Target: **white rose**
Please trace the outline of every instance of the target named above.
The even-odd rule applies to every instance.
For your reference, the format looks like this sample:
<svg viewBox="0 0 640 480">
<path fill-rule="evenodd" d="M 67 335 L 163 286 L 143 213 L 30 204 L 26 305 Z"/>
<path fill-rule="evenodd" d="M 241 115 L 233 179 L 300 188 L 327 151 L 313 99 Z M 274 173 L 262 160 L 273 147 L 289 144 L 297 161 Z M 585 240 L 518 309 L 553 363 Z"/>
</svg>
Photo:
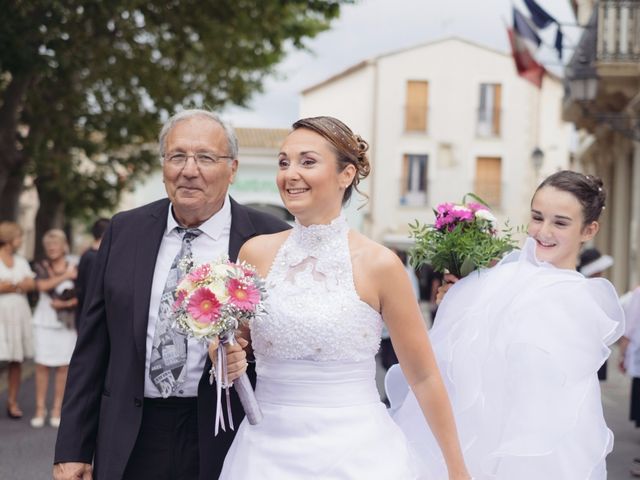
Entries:
<svg viewBox="0 0 640 480">
<path fill-rule="evenodd" d="M 485 209 L 482 209 L 475 212 L 475 218 L 485 220 L 494 225 L 498 222 L 496 218 L 490 211 Z"/>
<path fill-rule="evenodd" d="M 211 282 L 205 286 L 207 288 L 213 292 L 218 300 L 221 304 L 225 304 L 227 302 L 229 297 L 227 293 L 226 284 L 223 277 L 217 277 Z"/>
</svg>

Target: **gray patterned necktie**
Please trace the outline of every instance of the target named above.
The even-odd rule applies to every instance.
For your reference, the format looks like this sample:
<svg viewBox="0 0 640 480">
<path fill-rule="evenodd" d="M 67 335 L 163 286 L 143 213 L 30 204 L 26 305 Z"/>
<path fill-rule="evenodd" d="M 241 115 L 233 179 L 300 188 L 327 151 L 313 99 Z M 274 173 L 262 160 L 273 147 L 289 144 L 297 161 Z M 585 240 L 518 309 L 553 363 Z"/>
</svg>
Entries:
<svg viewBox="0 0 640 480">
<path fill-rule="evenodd" d="M 187 359 L 187 338 L 176 331 L 172 328 L 173 320 L 173 309 L 176 287 L 185 274 L 184 265 L 192 261 L 191 242 L 203 232 L 197 228 L 189 229 L 177 227 L 179 234 L 184 232 L 181 248 L 173 260 L 162 295 L 155 330 L 149 370 L 149 375 L 152 382 L 157 387 L 163 398 L 167 398 L 184 380 L 186 359 Z"/>
</svg>

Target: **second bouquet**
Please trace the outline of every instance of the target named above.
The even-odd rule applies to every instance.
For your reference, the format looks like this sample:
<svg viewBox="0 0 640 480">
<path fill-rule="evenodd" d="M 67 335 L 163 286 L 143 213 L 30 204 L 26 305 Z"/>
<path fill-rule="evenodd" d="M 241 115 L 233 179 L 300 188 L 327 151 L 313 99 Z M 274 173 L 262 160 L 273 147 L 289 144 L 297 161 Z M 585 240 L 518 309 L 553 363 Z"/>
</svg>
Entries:
<svg viewBox="0 0 640 480">
<path fill-rule="evenodd" d="M 435 224 L 421 224 L 417 221 L 410 225 L 411 235 L 415 240 L 415 244 L 411 251 L 411 263 L 416 268 L 424 264 L 430 264 L 436 272 L 451 273 L 460 279 L 475 270 L 488 267 L 518 245 L 512 237 L 512 230 L 507 224 L 499 233 L 496 219 L 485 202 L 474 194 L 468 193 L 460 204 L 448 203 L 439 204 L 434 211 L 435 217 Z M 470 197 L 476 201 L 467 202 L 466 197 Z"/>
<path fill-rule="evenodd" d="M 175 319 L 175 328 L 185 335 L 208 343 L 218 337 L 220 342 L 215 370 L 212 369 L 212 382 L 214 371 L 217 382 L 217 395 L 215 431 L 216 436 L 220 428 L 226 429 L 222 404 L 222 390 L 225 389 L 226 411 L 230 429 L 234 429 L 230 406 L 229 389 L 232 385 L 236 390 L 250 424 L 258 424 L 262 416 L 249 379 L 246 373 L 229 385 L 227 375 L 226 356 L 221 345 L 235 343 L 235 331 L 263 312 L 263 302 L 266 297 L 266 290 L 263 281 L 252 266 L 245 263 L 233 263 L 225 256 L 216 261 L 195 266 L 185 265 L 187 273 L 177 286 L 174 308 Z"/>
</svg>

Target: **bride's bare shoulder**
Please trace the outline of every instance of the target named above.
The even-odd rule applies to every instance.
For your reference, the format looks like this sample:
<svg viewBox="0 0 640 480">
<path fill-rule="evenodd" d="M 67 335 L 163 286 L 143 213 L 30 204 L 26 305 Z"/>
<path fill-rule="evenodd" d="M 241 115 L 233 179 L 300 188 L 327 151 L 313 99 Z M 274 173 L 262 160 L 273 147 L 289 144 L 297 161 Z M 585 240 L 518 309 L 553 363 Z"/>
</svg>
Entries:
<svg viewBox="0 0 640 480">
<path fill-rule="evenodd" d="M 260 274 L 266 274 L 278 250 L 290 233 L 289 229 L 284 231 L 271 234 L 266 234 L 253 237 L 245 242 L 241 248 L 239 254 L 238 258 L 256 267 Z"/>
<path fill-rule="evenodd" d="M 360 267 L 367 271 L 367 273 L 377 275 L 385 272 L 390 268 L 398 268 L 402 266 L 397 255 L 393 251 L 377 242 L 356 231 L 352 230 L 350 233 L 350 246 L 352 255 L 352 259 L 359 263 Z"/>
</svg>

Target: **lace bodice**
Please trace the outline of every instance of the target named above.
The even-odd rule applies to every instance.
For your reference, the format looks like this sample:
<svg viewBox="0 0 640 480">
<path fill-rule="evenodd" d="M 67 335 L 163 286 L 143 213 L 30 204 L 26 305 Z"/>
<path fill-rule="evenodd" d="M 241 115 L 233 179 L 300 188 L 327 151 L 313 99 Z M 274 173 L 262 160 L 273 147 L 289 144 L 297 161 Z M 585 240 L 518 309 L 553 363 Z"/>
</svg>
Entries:
<svg viewBox="0 0 640 480">
<path fill-rule="evenodd" d="M 268 295 L 266 303 L 266 314 L 254 320 L 250 326 L 254 351 L 258 355 L 286 359 L 301 359 L 321 361 L 344 360 L 365 360 L 375 355 L 379 347 L 382 322 L 381 315 L 359 298 L 354 285 L 348 239 L 349 227 L 343 215 L 328 225 L 314 225 L 306 227 L 296 222 L 290 234 L 279 250 L 266 280 Z"/>
</svg>

